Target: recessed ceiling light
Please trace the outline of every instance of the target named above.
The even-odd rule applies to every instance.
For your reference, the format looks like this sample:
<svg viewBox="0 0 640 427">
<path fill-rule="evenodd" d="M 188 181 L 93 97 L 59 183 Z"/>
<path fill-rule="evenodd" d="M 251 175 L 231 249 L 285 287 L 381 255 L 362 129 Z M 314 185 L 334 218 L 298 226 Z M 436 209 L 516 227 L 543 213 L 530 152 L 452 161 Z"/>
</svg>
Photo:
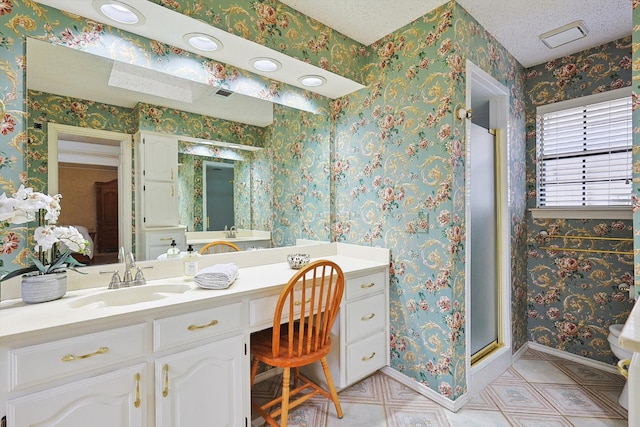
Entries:
<svg viewBox="0 0 640 427">
<path fill-rule="evenodd" d="M 277 70 L 281 68 L 281 63 L 273 59 L 269 58 L 254 58 L 250 61 L 252 66 L 256 69 L 260 71 L 267 72 L 272 72 Z"/>
<path fill-rule="evenodd" d="M 145 21 L 145 17 L 137 10 L 131 6 L 116 0 L 93 0 L 93 7 L 102 15 L 117 22 L 130 25 L 142 25 Z"/>
<path fill-rule="evenodd" d="M 223 46 L 219 40 L 212 36 L 206 34 L 198 33 L 189 33 L 184 36 L 183 40 L 195 48 L 204 51 L 213 51 L 220 50 Z"/>
<path fill-rule="evenodd" d="M 316 87 L 321 86 L 326 83 L 326 79 L 324 77 L 315 75 L 309 75 L 299 78 L 298 80 L 303 86 L 310 87 Z"/>
<path fill-rule="evenodd" d="M 583 21 L 576 21 L 540 35 L 539 36 L 540 40 L 550 49 L 558 47 L 585 37 L 587 36 L 588 30 Z"/>
</svg>

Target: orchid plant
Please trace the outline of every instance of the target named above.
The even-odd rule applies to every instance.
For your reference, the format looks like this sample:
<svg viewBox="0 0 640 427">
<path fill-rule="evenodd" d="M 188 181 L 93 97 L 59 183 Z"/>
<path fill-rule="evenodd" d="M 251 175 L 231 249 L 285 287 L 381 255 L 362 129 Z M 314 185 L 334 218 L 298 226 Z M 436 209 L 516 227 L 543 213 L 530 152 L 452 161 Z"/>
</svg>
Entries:
<svg viewBox="0 0 640 427">
<path fill-rule="evenodd" d="M 71 256 L 73 252 L 85 254 L 88 249 L 88 242 L 74 226 L 64 227 L 56 225 L 61 209 L 60 202 L 62 195 L 52 196 L 38 192 L 34 192 L 32 188 L 26 188 L 22 185 L 16 193 L 9 197 L 4 193 L 0 195 L 0 225 L 23 224 L 38 219 L 39 225 L 34 232 L 35 245 L 34 250 L 39 256 L 28 255 L 33 262 L 30 266 L 13 271 L 0 278 L 0 282 L 19 275 L 36 271 L 40 274 L 52 274 L 67 268 L 76 269 L 73 267 L 84 266 Z"/>
</svg>

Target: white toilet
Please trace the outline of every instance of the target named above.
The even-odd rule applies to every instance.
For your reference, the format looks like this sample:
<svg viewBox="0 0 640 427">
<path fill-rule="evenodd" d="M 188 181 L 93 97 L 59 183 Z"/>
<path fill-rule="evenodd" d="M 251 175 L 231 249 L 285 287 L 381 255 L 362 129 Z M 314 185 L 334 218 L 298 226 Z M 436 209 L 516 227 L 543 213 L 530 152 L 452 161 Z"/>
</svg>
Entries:
<svg viewBox="0 0 640 427">
<path fill-rule="evenodd" d="M 629 351 L 623 348 L 618 345 L 618 340 L 622 329 L 624 325 L 620 324 L 614 324 L 609 327 L 610 333 L 608 339 L 611 349 L 613 353 L 619 360 L 628 359 L 632 358 L 632 352 Z M 628 385 L 626 382 L 623 390 L 618 400 L 621 406 L 628 410 Z"/>
</svg>

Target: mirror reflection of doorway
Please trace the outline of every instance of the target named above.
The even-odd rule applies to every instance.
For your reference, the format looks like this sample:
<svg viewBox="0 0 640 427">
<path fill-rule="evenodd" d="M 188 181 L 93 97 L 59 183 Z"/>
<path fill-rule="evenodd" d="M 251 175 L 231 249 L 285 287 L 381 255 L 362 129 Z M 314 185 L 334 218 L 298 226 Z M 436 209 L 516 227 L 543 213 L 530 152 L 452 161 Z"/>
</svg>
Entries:
<svg viewBox="0 0 640 427">
<path fill-rule="evenodd" d="M 220 231 L 235 225 L 234 204 L 234 164 L 215 162 L 205 162 L 204 167 L 204 174 L 203 181 L 204 185 L 203 192 L 205 194 L 204 209 L 205 222 L 204 227 L 206 231 Z"/>
</svg>

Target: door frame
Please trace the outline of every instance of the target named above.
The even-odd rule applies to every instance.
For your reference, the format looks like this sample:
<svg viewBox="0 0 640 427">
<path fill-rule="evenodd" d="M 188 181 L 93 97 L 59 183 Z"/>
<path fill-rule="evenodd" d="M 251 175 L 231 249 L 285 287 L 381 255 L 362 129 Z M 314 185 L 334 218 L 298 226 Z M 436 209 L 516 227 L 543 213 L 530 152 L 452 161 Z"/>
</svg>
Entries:
<svg viewBox="0 0 640 427">
<path fill-rule="evenodd" d="M 48 193 L 53 194 L 58 194 L 58 165 L 59 143 L 60 134 L 65 134 L 83 137 L 88 139 L 95 138 L 117 141 L 119 145 L 118 188 L 118 208 L 119 246 L 124 247 L 125 253 L 132 252 L 133 232 L 132 220 L 134 214 L 132 200 L 133 187 L 132 176 L 132 135 L 124 133 L 78 127 L 55 123 L 48 123 L 47 127 L 48 137 Z"/>
<path fill-rule="evenodd" d="M 465 305 L 467 309 L 466 320 L 465 350 L 466 356 L 466 379 L 469 397 L 473 397 L 509 367 L 512 363 L 511 296 L 511 259 L 510 228 L 508 197 L 508 161 L 509 89 L 473 63 L 467 59 L 466 66 L 466 110 L 471 111 L 474 93 L 489 93 L 489 127 L 496 130 L 496 175 L 497 187 L 496 196 L 497 214 L 497 237 L 498 267 L 497 272 L 499 279 L 498 295 L 500 311 L 498 322 L 498 348 L 471 367 L 471 312 L 471 253 L 467 250 L 465 264 Z M 470 226 L 471 207 L 469 203 L 469 193 L 470 160 L 469 156 L 471 120 L 468 116 L 465 120 L 466 160 L 465 165 L 466 219 L 466 247 L 470 248 L 471 231 Z"/>
<path fill-rule="evenodd" d="M 207 177 L 208 173 L 207 170 L 208 166 L 217 166 L 235 171 L 235 165 L 231 163 L 213 160 L 203 160 L 202 174 L 203 212 L 203 231 L 209 231 L 208 220 L 208 203 L 209 203 L 207 190 L 208 181 Z M 230 227 L 235 225 L 235 198 L 232 206 L 234 219 L 233 223 L 229 225 Z M 235 188 L 235 182 L 232 186 L 232 190 L 236 189 Z M 210 230 L 213 231 L 220 231 L 218 230 Z M 234 182 L 235 180 L 235 174 L 234 176 Z"/>
</svg>

